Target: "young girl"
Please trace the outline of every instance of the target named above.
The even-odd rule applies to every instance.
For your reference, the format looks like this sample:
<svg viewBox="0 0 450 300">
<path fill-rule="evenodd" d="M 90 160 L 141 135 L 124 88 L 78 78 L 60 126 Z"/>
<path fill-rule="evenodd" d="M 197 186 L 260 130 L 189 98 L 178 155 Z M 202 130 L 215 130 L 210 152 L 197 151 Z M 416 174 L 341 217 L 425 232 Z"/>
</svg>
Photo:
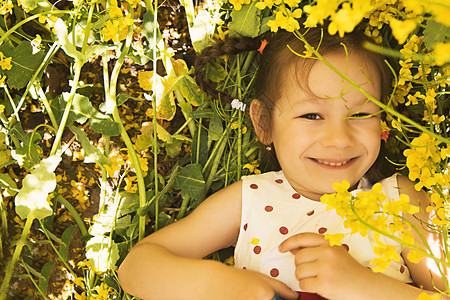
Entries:
<svg viewBox="0 0 450 300">
<path fill-rule="evenodd" d="M 282 171 L 245 177 L 211 196 L 187 217 L 146 237 L 133 248 L 120 267 L 119 276 L 123 289 L 133 295 L 147 299 L 271 299 L 279 297 L 289 299 L 417 299 L 423 290 L 408 283 L 414 283 L 426 290 L 445 289 L 441 278 L 429 270 L 425 258 L 418 265 L 406 260 L 408 249 L 401 251 L 403 261 L 393 262 L 384 273 L 372 272 L 370 261 L 377 256 L 372 252 L 373 236 L 346 235 L 342 246 L 330 246 L 323 233 L 349 233 L 334 210 L 326 211 L 320 200 L 321 195 L 335 192 L 331 185 L 336 182 L 349 181 L 354 193 L 370 189 L 375 182 L 380 181 L 388 198 L 398 198 L 400 193 L 408 194 L 413 204 L 426 208 L 428 201 L 426 192 L 416 192 L 411 181 L 401 176 L 380 177 L 380 165 L 383 161 L 380 122 L 380 108 L 361 94 L 321 61 L 297 56 L 305 50 L 304 44 L 291 33 L 281 32 L 272 37 L 263 52 L 256 80 L 256 99 L 251 103 L 250 114 L 257 136 L 261 142 L 272 147 Z M 382 58 L 365 50 L 361 45 L 364 38 L 357 34 L 346 34 L 344 38 L 322 34 L 320 29 L 309 29 L 305 37 L 321 54 L 328 62 L 377 99 L 385 99 L 389 91 L 390 77 Z M 207 62 L 211 53 L 219 55 L 259 49 L 259 43 L 252 39 L 240 38 L 224 42 L 203 52 Z M 235 245 L 235 267 L 202 258 L 215 251 Z M 423 214 L 404 216 L 419 228 Z M 400 245 L 386 239 L 386 243 L 394 244 L 400 252 Z"/>
</svg>

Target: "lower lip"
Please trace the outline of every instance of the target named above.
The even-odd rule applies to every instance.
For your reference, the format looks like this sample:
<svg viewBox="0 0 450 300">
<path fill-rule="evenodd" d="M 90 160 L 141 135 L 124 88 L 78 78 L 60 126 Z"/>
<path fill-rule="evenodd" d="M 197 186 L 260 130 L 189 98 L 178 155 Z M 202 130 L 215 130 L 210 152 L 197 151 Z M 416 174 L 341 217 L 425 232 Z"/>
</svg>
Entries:
<svg viewBox="0 0 450 300">
<path fill-rule="evenodd" d="M 311 158 L 310 160 L 315 163 L 315 164 L 320 166 L 329 170 L 341 170 L 349 168 L 354 162 L 356 159 L 357 158 L 353 158 L 345 164 L 337 166 L 330 165 L 321 163 L 316 160 Z"/>
</svg>

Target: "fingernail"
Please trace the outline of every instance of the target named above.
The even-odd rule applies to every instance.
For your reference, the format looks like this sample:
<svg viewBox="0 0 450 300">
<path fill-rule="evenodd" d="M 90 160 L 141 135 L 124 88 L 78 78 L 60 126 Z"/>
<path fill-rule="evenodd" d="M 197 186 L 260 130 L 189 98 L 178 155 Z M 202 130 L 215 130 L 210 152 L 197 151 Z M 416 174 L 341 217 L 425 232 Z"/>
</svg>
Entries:
<svg viewBox="0 0 450 300">
<path fill-rule="evenodd" d="M 270 300 L 280 300 L 280 298 L 278 294 L 274 294 L 276 295 Z"/>
</svg>

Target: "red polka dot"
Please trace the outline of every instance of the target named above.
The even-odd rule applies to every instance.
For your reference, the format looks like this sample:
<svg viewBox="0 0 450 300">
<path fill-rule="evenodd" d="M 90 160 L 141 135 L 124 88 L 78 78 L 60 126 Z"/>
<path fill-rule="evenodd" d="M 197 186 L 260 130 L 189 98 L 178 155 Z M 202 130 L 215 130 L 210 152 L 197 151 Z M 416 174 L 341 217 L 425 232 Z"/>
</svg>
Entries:
<svg viewBox="0 0 450 300">
<path fill-rule="evenodd" d="M 256 254 L 260 254 L 262 249 L 261 248 L 260 246 L 256 246 L 253 248 L 253 252 Z"/>
<path fill-rule="evenodd" d="M 349 246 L 346 244 L 342 244 L 342 248 L 343 247 L 347 250 L 345 251 L 349 251 Z"/>
<path fill-rule="evenodd" d="M 312 216 L 314 214 L 314 210 L 313 210 L 309 212 L 308 211 L 307 216 Z"/>
<path fill-rule="evenodd" d="M 323 227 L 322 227 L 318 229 L 318 232 L 321 234 L 323 234 L 327 232 L 327 228 Z"/>
<path fill-rule="evenodd" d="M 247 268 L 244 266 L 242 269 L 246 270 Z"/>
<path fill-rule="evenodd" d="M 279 273 L 279 270 L 275 268 L 274 268 L 270 270 L 270 275 L 273 277 L 278 277 Z"/>
<path fill-rule="evenodd" d="M 402 264 L 400 268 L 400 273 L 404 273 L 405 272 L 405 268 Z"/>
<path fill-rule="evenodd" d="M 283 226 L 279 228 L 279 232 L 284 235 L 288 233 L 289 232 L 288 228 L 287 228 L 284 226 Z"/>
<path fill-rule="evenodd" d="M 297 193 L 294 193 L 292 196 L 292 198 L 296 199 L 300 199 L 301 195 Z"/>
<path fill-rule="evenodd" d="M 248 227 L 248 223 L 246 223 L 243 227 L 244 231 L 246 231 Z"/>
<path fill-rule="evenodd" d="M 283 182 L 283 180 L 281 179 L 276 179 L 275 182 L 279 184 L 282 184 Z"/>
<path fill-rule="evenodd" d="M 250 187 L 252 189 L 258 189 L 258 185 L 256 184 L 251 184 Z"/>
<path fill-rule="evenodd" d="M 265 207 L 265 211 L 268 212 L 272 212 L 273 211 L 273 207 L 269 205 Z"/>
</svg>

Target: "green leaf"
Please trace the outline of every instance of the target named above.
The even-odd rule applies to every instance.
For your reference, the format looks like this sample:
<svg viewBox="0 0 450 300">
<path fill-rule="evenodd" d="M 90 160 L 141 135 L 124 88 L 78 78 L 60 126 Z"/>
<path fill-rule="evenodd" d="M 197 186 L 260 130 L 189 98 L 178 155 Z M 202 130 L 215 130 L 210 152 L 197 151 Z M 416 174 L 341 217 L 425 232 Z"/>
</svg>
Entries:
<svg viewBox="0 0 450 300">
<path fill-rule="evenodd" d="M 153 49 L 161 40 L 161 35 L 158 27 L 159 27 L 157 23 L 155 24 L 154 19 L 154 15 L 152 11 L 148 11 L 144 14 L 143 19 L 143 28 L 142 32 L 147 39 L 148 43 L 149 43 L 148 47 L 150 47 L 147 49 Z M 154 42 L 154 35 L 155 25 L 157 26 L 157 31 L 156 29 L 157 34 L 156 39 L 156 45 Z"/>
<path fill-rule="evenodd" d="M 193 78 L 187 75 L 185 75 L 177 81 L 176 87 L 179 89 L 188 102 L 194 106 L 198 106 L 203 102 L 203 98 L 200 89 L 195 82 Z"/>
<path fill-rule="evenodd" d="M 210 62 L 212 63 L 207 64 L 205 73 L 205 77 L 213 82 L 217 83 L 222 81 L 226 78 L 227 74 L 226 70 L 225 69 L 222 65 L 215 61 Z"/>
<path fill-rule="evenodd" d="M 231 15 L 232 21 L 230 22 L 228 27 L 230 31 L 230 37 L 240 36 L 257 37 L 259 34 L 261 24 L 260 17 L 261 10 L 256 8 L 256 2 L 252 2 L 251 4 L 247 4 L 242 6 L 241 10 L 232 10 Z"/>
<path fill-rule="evenodd" d="M 24 167 L 29 170 L 34 166 L 38 164 L 41 160 L 40 155 L 42 151 L 41 147 L 37 143 L 41 141 L 42 137 L 39 132 L 35 132 L 33 136 L 33 140 L 31 142 L 32 132 L 26 134 L 23 130 L 20 123 L 16 122 L 12 127 L 10 131 L 10 135 L 21 142 L 20 145 L 11 151 L 11 156 L 18 162 L 19 166 Z"/>
<path fill-rule="evenodd" d="M 432 51 L 435 44 L 438 43 L 447 41 L 450 37 L 450 27 L 447 26 L 443 24 L 437 22 L 433 19 L 431 19 L 427 21 L 426 27 L 424 31 L 424 42 L 428 50 Z"/>
<path fill-rule="evenodd" d="M 53 211 L 48 202 L 47 201 L 48 194 L 54 190 L 56 186 L 56 175 L 53 173 L 61 160 L 61 157 L 57 156 L 51 156 L 45 159 L 26 176 L 22 182 L 22 187 L 15 198 L 15 206 L 16 212 L 23 220 L 31 216 L 34 218 L 42 219 L 48 216 L 52 215 Z"/>
<path fill-rule="evenodd" d="M 77 225 L 71 225 L 73 226 L 67 228 L 62 235 L 61 239 L 63 243 L 61 245 L 60 243 L 59 252 L 64 261 L 66 261 L 68 257 L 68 252 L 70 244 L 74 230 L 77 228 Z"/>
<path fill-rule="evenodd" d="M 181 141 L 177 140 L 174 139 L 173 142 L 166 144 L 165 147 L 166 152 L 169 157 L 174 158 L 180 154 L 182 150 L 182 146 L 183 144 Z"/>
<path fill-rule="evenodd" d="M 13 196 L 17 194 L 17 186 L 15 182 L 10 176 L 10 175 L 5 173 L 1 173 L 0 176 L 0 188 L 2 189 L 6 189 L 6 191 L 8 194 L 8 196 Z"/>
<path fill-rule="evenodd" d="M 83 148 L 85 153 L 84 158 L 84 162 L 89 163 L 95 163 L 102 167 L 102 166 L 106 165 L 110 165 L 110 163 L 107 157 L 100 152 L 100 150 L 91 144 L 89 139 L 86 133 L 82 130 L 72 125 L 68 127 L 76 136 L 77 139 L 81 144 Z"/>
<path fill-rule="evenodd" d="M 48 284 L 52 269 L 55 262 L 56 261 L 47 261 L 42 268 L 40 274 L 43 276 L 39 278 L 39 287 L 42 292 L 46 295 L 47 293 Z"/>
<path fill-rule="evenodd" d="M 135 146 L 137 151 L 141 151 L 147 149 L 153 145 L 153 139 L 144 134 L 142 134 L 137 136 L 136 141 L 134 145 Z"/>
<path fill-rule="evenodd" d="M 75 121 L 81 124 L 85 123 L 88 118 L 91 129 L 97 133 L 103 134 L 109 136 L 116 136 L 120 134 L 119 126 L 109 117 L 101 113 L 94 108 L 91 103 L 88 97 L 79 94 L 75 94 L 72 104 L 71 111 L 73 113 Z M 66 102 L 66 104 L 69 93 L 63 93 L 63 96 Z"/>
<path fill-rule="evenodd" d="M 86 257 L 90 263 L 93 268 L 94 272 L 105 272 L 115 270 L 115 265 L 119 258 L 119 253 L 117 244 L 114 243 L 109 236 L 95 235 L 87 242 L 86 247 Z"/>
<path fill-rule="evenodd" d="M 58 18 L 54 26 L 54 31 L 56 34 L 59 43 L 68 56 L 69 56 L 80 62 L 84 60 L 84 58 L 82 54 L 76 49 L 75 45 L 71 43 L 68 37 L 68 33 L 66 25 L 62 19 Z"/>
<path fill-rule="evenodd" d="M 181 191 L 187 193 L 192 199 L 197 200 L 203 200 L 205 195 L 205 182 L 202 173 L 202 166 L 199 164 L 189 164 L 179 170 L 174 183 L 173 187 L 176 189 L 181 189 Z"/>
<path fill-rule="evenodd" d="M 214 115 L 214 116 L 210 118 L 208 140 L 212 140 L 215 141 L 219 140 L 223 132 L 223 128 L 222 121 L 218 115 Z"/>
<path fill-rule="evenodd" d="M 20 89 L 26 86 L 31 79 L 42 62 L 45 55 L 43 51 L 40 51 L 33 55 L 33 49 L 29 41 L 24 41 L 15 48 L 11 47 L 6 44 L 0 45 L 0 51 L 7 57 L 13 57 L 11 62 L 12 66 L 10 70 L 2 70 L 0 67 L 0 74 L 3 74 L 7 76 L 7 85 L 11 88 Z"/>
</svg>

